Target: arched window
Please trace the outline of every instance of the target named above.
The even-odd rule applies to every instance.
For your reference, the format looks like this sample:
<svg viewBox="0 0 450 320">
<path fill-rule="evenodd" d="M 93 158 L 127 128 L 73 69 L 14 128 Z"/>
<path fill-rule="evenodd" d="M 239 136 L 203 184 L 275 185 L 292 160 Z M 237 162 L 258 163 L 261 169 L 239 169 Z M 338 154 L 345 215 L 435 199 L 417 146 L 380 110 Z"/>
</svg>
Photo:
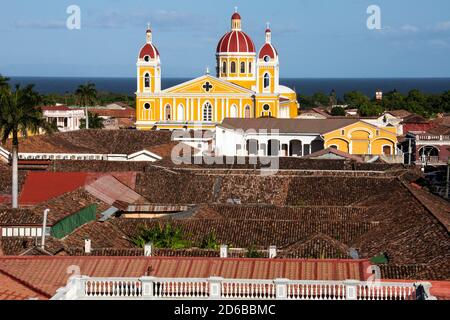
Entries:
<svg viewBox="0 0 450 320">
<path fill-rule="evenodd" d="M 203 107 L 202 120 L 206 122 L 212 122 L 212 106 L 208 101 Z"/>
<path fill-rule="evenodd" d="M 144 87 L 145 89 L 149 89 L 150 87 L 150 77 L 149 73 L 146 73 L 144 76 Z"/>
<path fill-rule="evenodd" d="M 237 118 L 238 116 L 238 111 L 236 105 L 232 105 L 230 111 L 230 118 Z"/>
<path fill-rule="evenodd" d="M 245 68 L 246 66 L 245 62 L 241 62 L 240 68 L 240 72 L 241 74 L 245 74 L 246 72 Z"/>
<path fill-rule="evenodd" d="M 223 61 L 222 68 L 222 73 L 225 74 L 227 73 L 227 62 L 225 61 Z"/>
<path fill-rule="evenodd" d="M 169 121 L 170 119 L 171 121 L 171 107 L 168 103 L 168 105 L 166 105 L 165 110 L 165 120 Z"/>
<path fill-rule="evenodd" d="M 235 62 L 231 62 L 231 71 L 229 72 L 233 73 L 236 73 L 236 63 Z"/>
<path fill-rule="evenodd" d="M 178 107 L 177 114 L 177 120 L 180 121 L 184 121 L 184 107 L 181 103 Z"/>
<path fill-rule="evenodd" d="M 252 62 L 249 62 L 248 69 L 248 73 L 250 73 L 251 75 L 252 71 Z"/>
<path fill-rule="evenodd" d="M 251 108 L 248 104 L 245 108 L 245 113 L 244 117 L 247 118 L 251 118 Z"/>
<path fill-rule="evenodd" d="M 266 89 L 270 87 L 270 76 L 267 72 L 264 76 L 264 89 Z"/>
</svg>

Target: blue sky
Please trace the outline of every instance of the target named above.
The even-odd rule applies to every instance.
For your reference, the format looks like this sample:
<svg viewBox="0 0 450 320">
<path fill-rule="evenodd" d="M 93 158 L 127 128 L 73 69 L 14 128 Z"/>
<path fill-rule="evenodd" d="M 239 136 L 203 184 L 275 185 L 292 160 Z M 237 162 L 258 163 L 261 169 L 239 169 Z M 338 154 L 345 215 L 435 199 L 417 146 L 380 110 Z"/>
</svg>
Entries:
<svg viewBox="0 0 450 320">
<path fill-rule="evenodd" d="M 0 73 L 13 76 L 66 76 L 133 77 L 135 73 L 135 63 L 140 48 L 145 42 L 145 31 L 147 22 L 151 22 L 154 35 L 154 42 L 160 51 L 164 77 L 191 77 L 201 75 L 207 66 L 215 68 L 215 48 L 220 38 L 230 27 L 230 17 L 236 5 L 243 18 L 243 28 L 252 38 L 259 48 L 263 42 L 266 21 L 270 21 L 273 34 L 273 42 L 280 54 L 281 76 L 306 78 L 323 77 L 450 77 L 450 0 L 280 0 L 276 1 L 234 0 L 166 0 L 162 1 L 146 0 L 43 0 L 37 1 L 16 0 L 2 1 L 0 13 Z M 369 30 L 366 25 L 367 17 L 367 6 L 377 4 L 381 9 L 382 30 Z M 77 4 L 81 9 L 81 30 L 70 30 L 66 28 L 67 6 Z"/>
</svg>

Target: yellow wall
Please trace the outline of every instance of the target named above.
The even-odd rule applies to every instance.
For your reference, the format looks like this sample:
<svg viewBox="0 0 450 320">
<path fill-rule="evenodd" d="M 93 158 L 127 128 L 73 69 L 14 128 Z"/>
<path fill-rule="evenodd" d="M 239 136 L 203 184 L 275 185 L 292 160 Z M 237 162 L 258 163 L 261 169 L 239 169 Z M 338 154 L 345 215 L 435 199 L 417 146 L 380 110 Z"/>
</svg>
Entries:
<svg viewBox="0 0 450 320">
<path fill-rule="evenodd" d="M 365 155 L 369 154 L 374 155 L 383 155 L 383 147 L 389 146 L 391 154 L 392 156 L 396 151 L 397 137 L 395 132 L 395 128 L 380 128 L 361 121 L 360 121 L 349 126 L 324 134 L 325 148 L 332 146 L 337 146 L 338 150 L 357 155 Z"/>
</svg>

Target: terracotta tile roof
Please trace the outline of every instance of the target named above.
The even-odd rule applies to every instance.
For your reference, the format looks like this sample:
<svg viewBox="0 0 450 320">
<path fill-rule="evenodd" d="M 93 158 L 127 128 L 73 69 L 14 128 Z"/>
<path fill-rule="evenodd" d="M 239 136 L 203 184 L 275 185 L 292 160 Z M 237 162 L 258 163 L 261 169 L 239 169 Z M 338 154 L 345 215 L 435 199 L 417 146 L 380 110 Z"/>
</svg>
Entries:
<svg viewBox="0 0 450 320">
<path fill-rule="evenodd" d="M 415 124 L 419 123 L 423 124 L 425 123 L 429 123 L 429 121 L 423 117 L 419 115 L 415 114 L 411 114 L 403 119 L 402 124 Z"/>
<path fill-rule="evenodd" d="M 336 130 L 360 121 L 358 119 L 340 118 L 316 119 L 275 119 L 271 118 L 249 119 L 228 118 L 223 120 L 221 126 L 225 128 L 234 129 L 241 129 L 246 130 L 250 129 L 259 130 L 266 130 L 268 131 L 277 130 L 281 133 L 297 133 L 322 134 Z"/>
<path fill-rule="evenodd" d="M 29 286 L 40 290 L 50 296 L 55 294 L 57 289 L 64 286 L 69 276 L 67 268 L 74 265 L 79 266 L 82 275 L 98 277 L 140 277 L 147 274 L 158 277 L 190 278 L 200 278 L 214 276 L 221 276 L 225 278 L 240 279 L 265 279 L 286 278 L 294 280 L 337 280 L 352 279 L 363 280 L 367 279 L 366 269 L 369 265 L 368 260 L 301 260 L 247 259 L 193 258 L 182 258 L 158 257 L 154 258 L 142 257 L 12 257 L 8 258 L 0 258 L 0 271 L 14 277 Z"/>
<path fill-rule="evenodd" d="M 424 135 L 450 135 L 450 125 L 441 125 L 427 131 Z"/>
<path fill-rule="evenodd" d="M 134 109 L 128 108 L 124 110 L 118 109 L 97 108 L 89 108 L 89 112 L 96 114 L 99 116 L 104 117 L 118 118 L 135 119 L 136 115 L 136 111 Z"/>
<path fill-rule="evenodd" d="M 1 282 L 0 291 L 0 300 L 29 300 L 31 299 L 44 300 L 48 299 L 52 296 L 45 294 L 45 295 L 38 291 L 26 285 L 21 281 L 13 278 L 1 272 L 0 273 L 0 284 Z"/>
<path fill-rule="evenodd" d="M 387 111 L 386 113 L 393 115 L 393 116 L 398 118 L 403 119 L 407 117 L 412 115 L 412 113 L 406 110 L 400 109 L 402 110 L 395 110 Z"/>
<path fill-rule="evenodd" d="M 309 158 L 314 158 L 326 155 L 327 154 L 333 154 L 343 158 L 353 160 L 359 163 L 363 163 L 363 159 L 362 158 L 355 155 L 352 155 L 348 153 L 338 150 L 334 148 L 327 148 L 303 157 L 304 158 L 308 159 Z"/>
<path fill-rule="evenodd" d="M 125 130 L 77 130 L 79 131 L 54 133 L 53 135 L 44 135 L 32 136 L 20 139 L 20 151 L 24 153 L 37 153 L 41 152 L 50 153 L 61 153 L 106 154 L 132 154 L 147 148 L 171 142 L 171 133 L 167 131 L 149 131 Z M 8 141 L 5 147 L 10 150 L 12 141 Z"/>
</svg>

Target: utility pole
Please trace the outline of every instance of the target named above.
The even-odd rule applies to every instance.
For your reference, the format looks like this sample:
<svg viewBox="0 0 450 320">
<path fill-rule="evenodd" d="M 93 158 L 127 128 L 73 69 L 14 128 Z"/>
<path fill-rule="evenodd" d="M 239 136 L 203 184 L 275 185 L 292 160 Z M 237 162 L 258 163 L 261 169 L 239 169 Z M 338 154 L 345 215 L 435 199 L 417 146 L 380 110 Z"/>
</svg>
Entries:
<svg viewBox="0 0 450 320">
<path fill-rule="evenodd" d="M 447 167 L 447 171 L 446 188 L 446 199 L 449 199 L 450 183 L 450 159 L 448 159 Z"/>
</svg>

